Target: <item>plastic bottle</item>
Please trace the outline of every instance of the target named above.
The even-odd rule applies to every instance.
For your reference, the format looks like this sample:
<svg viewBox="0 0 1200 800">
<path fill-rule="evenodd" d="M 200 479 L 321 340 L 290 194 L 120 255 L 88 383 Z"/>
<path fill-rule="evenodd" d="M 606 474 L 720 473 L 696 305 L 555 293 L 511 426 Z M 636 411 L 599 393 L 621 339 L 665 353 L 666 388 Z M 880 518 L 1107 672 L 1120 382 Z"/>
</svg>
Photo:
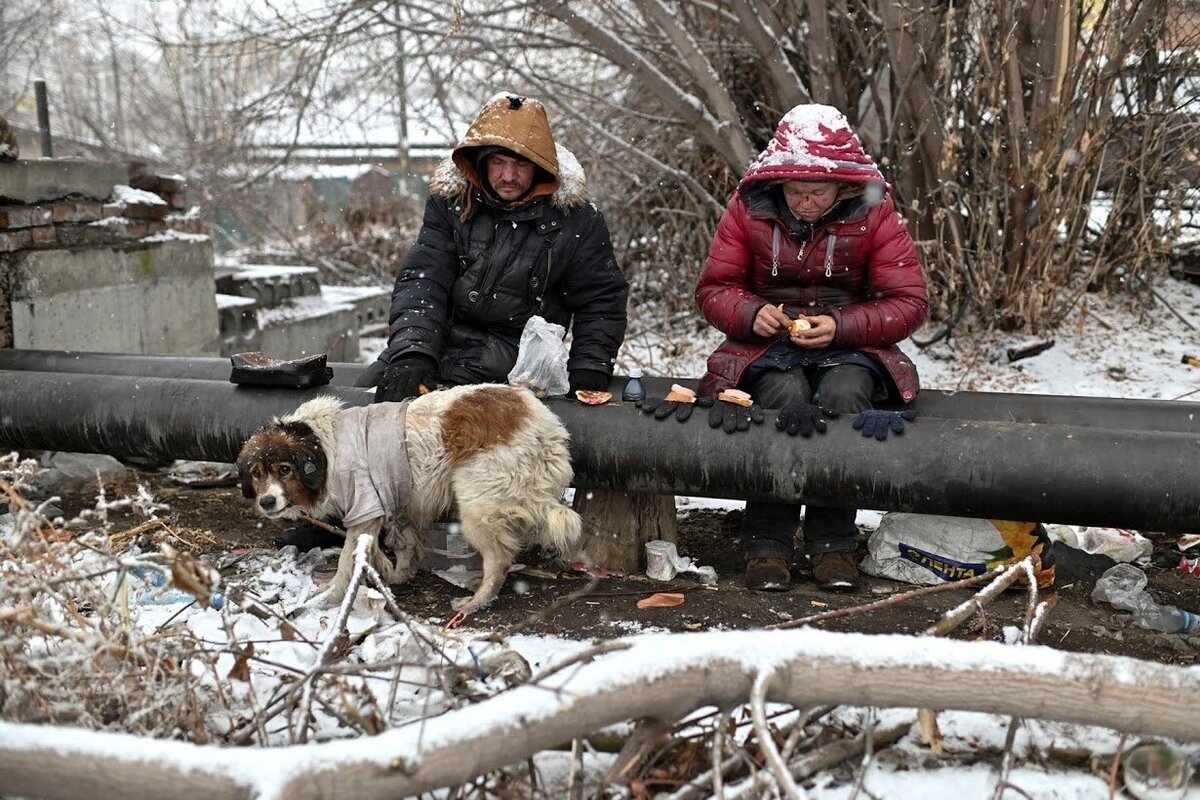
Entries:
<svg viewBox="0 0 1200 800">
<path fill-rule="evenodd" d="M 1144 628 L 1171 633 L 1192 634 L 1200 633 L 1200 615 L 1195 614 L 1172 606 L 1164 606 L 1154 605 L 1145 607 L 1133 613 L 1133 618 L 1135 623 Z"/>
<path fill-rule="evenodd" d="M 143 585 L 135 589 L 133 593 L 137 603 L 141 605 L 163 605 L 190 604 L 198 601 L 196 596 L 172 586 L 167 586 L 167 577 L 164 571 L 158 569 L 138 567 L 131 570 L 133 574 L 143 580 Z M 218 611 L 224 604 L 224 596 L 218 592 L 210 596 L 208 607 Z"/>
<path fill-rule="evenodd" d="M 1107 570 L 1097 581 L 1092 593 L 1092 600 L 1110 603 L 1114 608 L 1131 612 L 1135 623 L 1141 627 L 1164 632 L 1190 634 L 1200 633 L 1200 615 L 1169 606 L 1159 605 L 1146 590 L 1147 578 L 1142 570 L 1130 564 L 1122 563 Z"/>
<path fill-rule="evenodd" d="M 646 391 L 642 382 L 642 371 L 634 369 L 630 371 L 629 378 L 624 388 L 622 395 L 622 401 L 636 402 L 644 399 L 646 395 Z"/>
</svg>

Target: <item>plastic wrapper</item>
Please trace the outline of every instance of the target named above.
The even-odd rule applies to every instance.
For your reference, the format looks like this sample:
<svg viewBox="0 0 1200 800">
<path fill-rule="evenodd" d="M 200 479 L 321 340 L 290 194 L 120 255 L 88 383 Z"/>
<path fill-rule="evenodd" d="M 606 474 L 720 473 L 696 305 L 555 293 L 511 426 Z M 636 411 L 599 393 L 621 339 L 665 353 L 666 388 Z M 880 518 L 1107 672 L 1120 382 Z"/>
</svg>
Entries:
<svg viewBox="0 0 1200 800">
<path fill-rule="evenodd" d="M 1051 542 L 1044 527 L 1037 523 L 890 512 L 884 515 L 868 542 L 869 554 L 860 567 L 867 574 L 919 585 L 933 585 L 972 577 L 1019 560 L 1032 553 L 1040 558 L 1040 567 L 1035 575 L 1039 586 L 1054 585 L 1055 571 L 1050 554 Z"/>
<path fill-rule="evenodd" d="M 645 543 L 646 560 L 647 562 L 646 575 L 653 580 L 662 581 L 669 581 L 679 573 L 687 572 L 694 573 L 701 583 L 712 585 L 717 583 L 717 576 L 714 567 L 698 565 L 693 559 L 680 556 L 674 543 L 662 540 L 652 540 Z"/>
<path fill-rule="evenodd" d="M 516 363 L 508 376 L 509 385 L 531 389 L 538 397 L 566 394 L 570 389 L 567 369 L 568 351 L 564 342 L 565 328 L 535 315 L 528 320 L 522 332 Z"/>
</svg>

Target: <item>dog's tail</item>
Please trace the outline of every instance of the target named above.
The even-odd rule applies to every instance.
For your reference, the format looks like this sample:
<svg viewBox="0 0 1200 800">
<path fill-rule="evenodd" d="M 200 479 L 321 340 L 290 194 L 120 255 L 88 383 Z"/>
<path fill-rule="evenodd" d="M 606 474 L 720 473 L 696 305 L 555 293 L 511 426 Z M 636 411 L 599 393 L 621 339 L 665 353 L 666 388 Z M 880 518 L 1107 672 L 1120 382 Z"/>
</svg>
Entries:
<svg viewBox="0 0 1200 800">
<path fill-rule="evenodd" d="M 543 544 L 547 544 L 552 546 L 565 556 L 571 556 L 582 535 L 582 520 L 575 511 L 557 502 L 545 504 L 543 518 L 541 522 L 541 540 Z"/>
</svg>

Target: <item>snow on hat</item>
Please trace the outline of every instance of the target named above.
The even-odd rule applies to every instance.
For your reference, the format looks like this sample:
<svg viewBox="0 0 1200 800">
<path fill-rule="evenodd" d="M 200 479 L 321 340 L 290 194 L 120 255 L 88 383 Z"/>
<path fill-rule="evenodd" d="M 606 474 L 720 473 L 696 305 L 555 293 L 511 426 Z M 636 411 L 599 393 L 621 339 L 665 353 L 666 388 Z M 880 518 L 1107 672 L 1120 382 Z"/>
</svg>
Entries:
<svg viewBox="0 0 1200 800">
<path fill-rule="evenodd" d="M 840 181 L 865 184 L 885 182 L 883 175 L 865 150 L 843 114 L 834 107 L 817 104 L 803 104 L 793 108 L 781 120 L 771 141 L 746 170 L 741 185 L 754 181 L 783 180 Z"/>
</svg>

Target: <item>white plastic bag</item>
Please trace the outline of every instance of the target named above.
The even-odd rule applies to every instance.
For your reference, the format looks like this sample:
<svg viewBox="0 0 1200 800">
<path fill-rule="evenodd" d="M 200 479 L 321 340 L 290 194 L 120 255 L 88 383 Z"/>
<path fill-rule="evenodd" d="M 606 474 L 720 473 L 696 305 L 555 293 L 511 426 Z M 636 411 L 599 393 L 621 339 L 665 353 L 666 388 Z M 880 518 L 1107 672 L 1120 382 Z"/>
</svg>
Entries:
<svg viewBox="0 0 1200 800">
<path fill-rule="evenodd" d="M 1050 541 L 1043 526 L 1034 523 L 890 512 L 883 516 L 877 529 L 868 540 L 869 554 L 859 567 L 867 574 L 919 585 L 933 585 L 972 577 L 1020 559 L 1032 552 L 1041 558 L 1041 569 L 1035 575 L 1039 586 L 1053 585 L 1054 569 L 1049 560 Z"/>
<path fill-rule="evenodd" d="M 536 314 L 528 320 L 522 332 L 516 363 L 508 376 L 509 385 L 531 389 L 538 397 L 567 394 L 569 388 L 567 367 L 568 351 L 563 340 L 566 332 L 563 326 L 551 323 Z"/>
</svg>

